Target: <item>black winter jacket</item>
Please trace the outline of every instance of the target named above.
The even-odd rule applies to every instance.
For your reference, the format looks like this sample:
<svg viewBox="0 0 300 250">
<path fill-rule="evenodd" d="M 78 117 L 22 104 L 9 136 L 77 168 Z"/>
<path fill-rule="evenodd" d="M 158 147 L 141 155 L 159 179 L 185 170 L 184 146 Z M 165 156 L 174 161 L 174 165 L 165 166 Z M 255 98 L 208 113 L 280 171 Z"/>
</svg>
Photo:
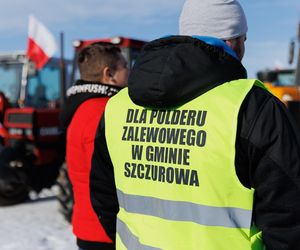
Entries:
<svg viewBox="0 0 300 250">
<path fill-rule="evenodd" d="M 237 177 L 246 188 L 254 188 L 255 192 L 253 221 L 263 233 L 263 240 L 268 250 L 293 250 L 300 249 L 300 148 L 299 129 L 282 103 L 275 97 L 265 90 L 254 86 L 245 99 L 239 111 L 235 161 Z M 130 98 L 138 105 L 156 108 L 164 108 L 177 106 L 190 100 L 221 84 L 237 79 L 246 78 L 246 71 L 240 62 L 219 48 L 207 44 L 194 38 L 177 36 L 155 40 L 145 46 L 131 73 L 128 86 Z M 95 146 L 90 179 L 91 197 L 93 206 L 107 232 L 111 235 L 115 235 L 115 225 L 110 221 L 115 221 L 118 208 L 112 165 L 104 138 L 105 122 L 103 116 L 98 128 L 98 132 L 95 139 Z M 217 99 L 215 105 L 219 105 Z"/>
</svg>

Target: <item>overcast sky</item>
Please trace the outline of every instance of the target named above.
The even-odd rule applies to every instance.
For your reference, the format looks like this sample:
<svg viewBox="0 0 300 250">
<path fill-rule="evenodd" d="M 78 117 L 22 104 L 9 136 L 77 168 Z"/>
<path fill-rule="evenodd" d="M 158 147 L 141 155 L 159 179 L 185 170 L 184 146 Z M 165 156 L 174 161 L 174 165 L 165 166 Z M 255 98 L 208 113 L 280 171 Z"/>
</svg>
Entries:
<svg viewBox="0 0 300 250">
<path fill-rule="evenodd" d="M 4 51 L 25 50 L 27 45 L 28 15 L 32 14 L 43 23 L 55 36 L 58 42 L 59 34 L 62 30 L 65 35 L 65 51 L 68 58 L 72 58 L 72 41 L 76 39 L 85 39 L 109 37 L 119 35 L 146 40 L 151 40 L 165 35 L 178 34 L 178 19 L 184 0 L 78 0 L 0 0 L 1 4 L 0 13 L 0 52 Z M 256 71 L 267 68 L 282 67 L 287 67 L 288 49 L 290 40 L 296 36 L 298 23 L 300 15 L 300 0 L 240 0 L 248 19 L 249 30 L 246 45 L 246 53 L 243 62 L 248 71 L 250 77 L 255 77 Z"/>
</svg>

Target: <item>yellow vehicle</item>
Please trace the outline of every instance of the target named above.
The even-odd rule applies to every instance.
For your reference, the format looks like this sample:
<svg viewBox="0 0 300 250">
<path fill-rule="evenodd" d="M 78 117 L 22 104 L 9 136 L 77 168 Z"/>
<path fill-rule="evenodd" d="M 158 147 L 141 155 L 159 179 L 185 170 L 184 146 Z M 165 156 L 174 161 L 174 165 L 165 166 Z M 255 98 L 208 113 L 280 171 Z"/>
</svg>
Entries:
<svg viewBox="0 0 300 250">
<path fill-rule="evenodd" d="M 272 70 L 260 71 L 257 75 L 259 80 L 263 81 L 268 89 L 277 97 L 288 106 L 289 106 L 290 102 L 299 101 L 300 101 L 300 90 L 299 86 L 295 85 L 295 70 L 293 69 L 287 69 L 283 70 Z"/>
<path fill-rule="evenodd" d="M 294 118 L 296 122 L 300 128 L 300 87 L 297 83 L 296 76 L 296 70 L 292 69 L 288 69 L 284 70 L 271 70 L 261 71 L 256 74 L 259 80 L 263 81 L 267 88 L 286 105 L 291 114 Z"/>
<path fill-rule="evenodd" d="M 298 28 L 298 35 L 297 40 L 292 41 L 290 46 L 289 55 L 289 63 L 292 64 L 294 59 L 295 49 L 296 43 L 298 43 L 298 58 L 295 69 L 275 70 L 267 70 L 258 72 L 257 75 L 258 79 L 264 82 L 268 89 L 277 97 L 284 103 L 285 103 L 290 112 L 300 127 L 300 22 Z"/>
</svg>

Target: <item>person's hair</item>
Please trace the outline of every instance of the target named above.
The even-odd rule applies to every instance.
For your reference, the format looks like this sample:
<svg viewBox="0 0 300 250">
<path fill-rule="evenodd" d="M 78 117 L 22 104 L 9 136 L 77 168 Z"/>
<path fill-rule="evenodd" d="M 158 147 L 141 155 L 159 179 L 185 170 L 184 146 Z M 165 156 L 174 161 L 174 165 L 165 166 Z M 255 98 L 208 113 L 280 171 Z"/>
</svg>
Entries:
<svg viewBox="0 0 300 250">
<path fill-rule="evenodd" d="M 102 42 L 96 42 L 82 49 L 81 50 L 78 55 L 77 61 L 80 73 L 80 76 L 82 80 L 90 81 L 95 82 L 99 82 L 103 75 L 103 68 L 108 67 L 113 71 L 117 70 L 118 61 L 120 60 L 121 56 L 121 52 L 120 48 L 110 43 Z"/>
</svg>

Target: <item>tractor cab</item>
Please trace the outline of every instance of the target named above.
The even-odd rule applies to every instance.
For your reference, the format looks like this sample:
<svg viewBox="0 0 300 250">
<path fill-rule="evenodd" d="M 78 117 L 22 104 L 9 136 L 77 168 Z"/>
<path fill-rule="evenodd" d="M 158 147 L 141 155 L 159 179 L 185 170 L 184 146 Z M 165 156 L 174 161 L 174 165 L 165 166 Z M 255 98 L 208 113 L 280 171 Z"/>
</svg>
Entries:
<svg viewBox="0 0 300 250">
<path fill-rule="evenodd" d="M 11 107 L 23 107 L 46 108 L 52 108 L 59 107 L 59 102 L 61 94 L 60 91 L 60 64 L 58 58 L 51 58 L 47 64 L 39 71 L 37 71 L 33 63 L 27 60 L 24 52 L 17 52 L 13 53 L 4 53 L 0 54 L 0 90 L 6 98 Z M 71 65 L 69 60 L 66 65 Z M 66 82 L 70 82 L 68 78 Z M 68 76 L 71 74 L 65 74 Z"/>
<path fill-rule="evenodd" d="M 287 105 L 292 101 L 299 101 L 300 99 L 300 91 L 299 86 L 295 86 L 295 70 L 293 69 L 283 69 L 279 70 L 271 70 L 259 71 L 257 74 L 258 79 L 264 82 L 268 89 L 277 97 L 283 102 Z"/>
</svg>

